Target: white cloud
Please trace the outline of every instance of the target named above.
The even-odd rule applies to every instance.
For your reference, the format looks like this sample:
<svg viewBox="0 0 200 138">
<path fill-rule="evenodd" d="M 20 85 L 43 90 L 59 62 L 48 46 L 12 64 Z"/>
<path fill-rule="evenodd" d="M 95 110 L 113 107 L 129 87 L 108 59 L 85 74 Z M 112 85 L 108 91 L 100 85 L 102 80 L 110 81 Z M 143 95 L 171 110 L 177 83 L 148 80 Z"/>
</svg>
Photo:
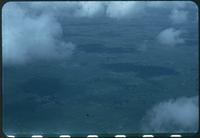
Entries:
<svg viewBox="0 0 200 138">
<path fill-rule="evenodd" d="M 142 130 L 145 132 L 160 132 L 158 133 L 165 132 L 171 132 L 169 133 L 176 132 L 197 132 L 198 130 L 198 122 L 199 120 L 198 115 L 199 117 L 198 110 L 198 97 L 182 97 L 182 98 L 167 100 L 169 101 L 162 102 L 155 106 L 147 112 L 142 121 Z"/>
<path fill-rule="evenodd" d="M 177 24 L 185 23 L 187 21 L 188 17 L 188 12 L 183 10 L 173 9 L 169 17 L 172 22 L 172 23 Z"/>
<path fill-rule="evenodd" d="M 115 1 L 117 2 L 111 2 L 107 3 L 106 15 L 109 17 L 114 18 L 119 18 L 130 17 L 128 16 L 133 15 L 139 11 L 140 11 L 141 5 L 142 7 L 141 3 L 140 3 L 133 1 L 127 1 L 129 2 L 125 1 L 121 2 L 119 1 Z"/>
<path fill-rule="evenodd" d="M 104 13 L 102 12 L 106 9 L 103 8 L 105 8 L 104 3 L 100 2 L 97 2 L 92 1 L 88 2 L 79 2 L 77 6 L 80 7 L 76 9 L 75 12 L 75 16 L 84 17 L 93 17 L 97 16 Z"/>
<path fill-rule="evenodd" d="M 184 43 L 184 39 L 180 37 L 182 36 L 180 35 L 184 32 L 183 31 L 172 28 L 168 28 L 160 32 L 158 36 L 157 37 L 158 42 L 164 45 L 168 45 L 173 46 L 177 44 L 182 44 Z"/>
<path fill-rule="evenodd" d="M 74 45 L 71 43 L 67 43 L 63 40 L 59 40 L 62 36 L 62 29 L 60 24 L 52 14 L 42 13 L 36 16 L 31 14 L 25 9 L 15 3 L 11 2 L 4 5 L 3 10 L 3 36 L 2 34 L 3 40 L 3 60 L 5 64 L 19 64 L 27 62 L 32 59 L 43 58 L 41 59 L 58 58 L 63 57 L 71 55 L 74 48 Z"/>
</svg>

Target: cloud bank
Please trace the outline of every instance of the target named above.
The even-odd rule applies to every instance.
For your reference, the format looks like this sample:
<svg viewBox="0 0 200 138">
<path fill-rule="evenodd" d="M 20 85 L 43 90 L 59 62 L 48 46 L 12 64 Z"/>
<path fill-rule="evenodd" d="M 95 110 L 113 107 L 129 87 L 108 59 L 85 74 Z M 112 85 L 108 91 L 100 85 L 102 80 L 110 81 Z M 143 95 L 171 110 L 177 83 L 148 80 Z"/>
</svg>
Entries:
<svg viewBox="0 0 200 138">
<path fill-rule="evenodd" d="M 62 29 L 60 24 L 52 14 L 42 13 L 36 16 L 31 14 L 25 9 L 14 3 L 7 3 L 3 8 L 3 35 L 2 33 L 3 41 L 3 62 L 6 64 L 18 64 L 25 63 L 33 59 L 47 59 L 67 57 L 72 54 L 73 50 L 76 47 L 70 42 L 66 42 L 61 40 L 62 34 Z"/>
<path fill-rule="evenodd" d="M 158 36 L 157 37 L 158 42 L 164 45 L 168 45 L 173 46 L 177 44 L 183 44 L 184 42 L 184 40 L 181 36 L 183 32 L 183 31 L 172 28 L 168 28 L 160 32 Z"/>
<path fill-rule="evenodd" d="M 24 2 L 20 3 L 14 2 L 7 3 L 3 8 L 3 58 L 3 62 L 7 64 L 20 64 L 28 62 L 33 59 L 38 59 L 61 58 L 68 57 L 74 52 L 75 46 L 72 42 L 68 42 L 62 39 L 63 35 L 63 30 L 60 22 L 58 18 L 62 18 L 61 19 L 69 17 L 80 18 L 88 18 L 103 17 L 117 19 L 131 18 L 137 15 L 141 16 L 141 13 L 145 12 L 146 7 L 157 8 L 161 8 L 165 7 L 173 9 L 184 8 L 187 2 L 143 2 L 130 1 L 96 2 L 89 2 Z M 158 37 L 158 41 L 162 44 L 167 45 L 174 45 L 184 43 L 184 41 L 181 37 L 182 31 L 171 28 L 168 28 L 160 33 Z M 171 12 L 170 19 L 175 23 L 181 23 L 187 21 L 187 12 L 179 9 Z"/>
<path fill-rule="evenodd" d="M 106 2 L 108 1 L 100 2 L 90 1 L 84 2 L 86 1 L 82 1 L 80 2 L 60 2 L 54 3 L 54 6 L 53 6 L 49 3 L 45 4 L 41 2 L 37 2 L 29 4 L 28 5 L 33 8 L 37 8 L 37 10 L 44 9 L 49 12 L 57 12 L 62 11 L 66 14 L 63 14 L 63 16 L 80 17 L 94 18 L 100 16 L 112 18 L 118 18 L 116 19 L 122 18 L 133 17 L 134 14 L 144 7 L 144 3 L 137 2 L 131 1 L 120 1 Z"/>
<path fill-rule="evenodd" d="M 198 112 L 198 97 L 182 97 L 182 98 L 167 100 L 169 101 L 162 102 L 155 106 L 147 112 L 145 116 L 142 121 L 142 130 L 145 132 L 171 132 L 169 133 L 176 132 L 197 132 L 198 130 L 198 122 L 199 118 L 197 117 L 199 116 Z"/>
<path fill-rule="evenodd" d="M 148 2 L 142 1 L 144 2 L 130 1 L 101 1 L 103 2 L 97 1 L 98 2 L 92 1 L 84 1 L 78 2 L 75 1 L 71 2 L 50 2 L 30 2 L 28 3 L 24 2 L 22 3 L 26 5 L 26 7 L 28 7 L 53 13 L 58 13 L 64 15 L 62 16 L 86 17 L 90 17 L 88 18 L 101 16 L 118 19 L 121 18 L 133 17 L 139 13 L 141 17 L 141 12 L 145 11 L 146 8 L 155 8 L 153 9 L 160 8 L 166 8 L 170 10 L 174 8 L 178 9 L 179 8 L 185 8 L 187 4 L 187 6 L 193 6 L 195 5 L 191 2 L 183 1 L 176 2 L 176 1 L 171 2 L 163 1 L 156 1 Z"/>
</svg>

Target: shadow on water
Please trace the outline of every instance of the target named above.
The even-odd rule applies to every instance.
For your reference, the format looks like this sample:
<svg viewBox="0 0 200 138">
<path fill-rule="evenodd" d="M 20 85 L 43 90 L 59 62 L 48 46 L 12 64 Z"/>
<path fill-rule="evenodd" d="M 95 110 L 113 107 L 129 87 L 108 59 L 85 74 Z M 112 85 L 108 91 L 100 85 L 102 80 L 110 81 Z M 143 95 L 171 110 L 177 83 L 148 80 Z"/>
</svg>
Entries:
<svg viewBox="0 0 200 138">
<path fill-rule="evenodd" d="M 119 53 L 131 53 L 136 52 L 136 49 L 130 48 L 114 47 L 107 47 L 101 44 L 95 43 L 91 43 L 93 44 L 87 44 L 79 45 L 78 48 L 79 51 L 83 51 L 89 53 L 106 53 L 110 54 Z"/>
<path fill-rule="evenodd" d="M 165 67 L 160 66 L 148 65 L 141 65 L 133 63 L 115 63 L 113 64 L 102 64 L 102 68 L 109 70 L 113 72 L 122 73 L 131 72 L 135 72 L 137 77 L 144 78 L 150 78 L 162 76 L 173 75 L 178 75 L 179 73 L 173 69 Z"/>
</svg>

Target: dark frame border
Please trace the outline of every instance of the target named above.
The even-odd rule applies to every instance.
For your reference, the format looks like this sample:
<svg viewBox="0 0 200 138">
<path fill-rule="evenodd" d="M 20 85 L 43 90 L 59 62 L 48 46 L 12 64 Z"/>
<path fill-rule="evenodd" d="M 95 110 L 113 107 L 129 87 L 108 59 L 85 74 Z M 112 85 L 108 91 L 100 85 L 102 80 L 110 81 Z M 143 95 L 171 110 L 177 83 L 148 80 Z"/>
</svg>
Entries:
<svg viewBox="0 0 200 138">
<path fill-rule="evenodd" d="M 6 4 L 8 2 L 50 2 L 57 1 L 55 2 L 74 1 L 188 1 L 192 2 L 197 5 L 198 9 L 198 46 L 199 44 L 198 55 L 199 60 L 198 63 L 198 85 L 200 85 L 200 80 L 199 82 L 200 76 L 200 33 L 200 25 L 199 21 L 200 13 L 199 9 L 200 5 L 200 1 L 196 0 L 3 0 L 1 1 L 0 2 L 0 9 L 1 7 L 0 14 L 1 14 L 0 23 L 1 24 L 0 29 L 1 33 L 0 38 L 0 45 L 1 43 L 0 54 L 1 58 L 0 63 L 0 81 L 1 79 L 0 88 L 0 138 L 7 138 L 9 137 L 5 135 L 3 131 L 3 101 L 2 82 L 2 73 L 3 75 L 2 66 L 3 66 L 2 59 L 3 58 L 2 55 L 2 9 L 5 3 Z M 154 133 L 135 133 L 131 134 L 131 133 L 121 134 L 97 134 L 99 133 L 90 134 L 92 133 L 83 135 L 81 134 L 73 135 L 67 134 L 71 136 L 71 138 L 87 138 L 88 135 L 98 135 L 99 138 L 114 138 L 115 136 L 116 135 L 125 135 L 126 137 L 127 138 L 138 138 L 143 136 L 144 135 L 152 135 L 156 138 L 157 137 L 162 138 L 166 138 L 171 136 L 169 135 L 181 135 L 181 137 L 186 138 L 199 138 L 200 136 L 200 124 L 197 133 Z M 50 134 L 42 134 L 43 138 L 59 138 L 60 135 Z M 20 136 L 15 136 L 15 138 L 31 138 L 31 135 L 22 135 Z M 198 86 L 198 90 L 199 94 L 198 96 L 198 100 L 199 108 L 200 106 L 200 86 Z M 200 123 L 200 108 L 199 109 L 199 125 Z"/>
</svg>

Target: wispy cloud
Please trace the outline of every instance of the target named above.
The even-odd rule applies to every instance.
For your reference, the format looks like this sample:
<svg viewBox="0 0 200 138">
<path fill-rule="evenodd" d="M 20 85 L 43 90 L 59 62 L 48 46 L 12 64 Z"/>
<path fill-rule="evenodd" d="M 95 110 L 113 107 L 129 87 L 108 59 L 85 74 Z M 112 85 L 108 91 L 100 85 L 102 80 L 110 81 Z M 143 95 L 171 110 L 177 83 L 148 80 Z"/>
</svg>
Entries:
<svg viewBox="0 0 200 138">
<path fill-rule="evenodd" d="M 126 18 L 134 15 L 140 11 L 141 11 L 142 7 L 142 5 L 138 3 L 133 1 L 131 2 L 127 2 L 123 1 L 125 2 L 115 2 L 109 3 L 107 4 L 106 15 L 107 16 L 111 18 Z"/>
<path fill-rule="evenodd" d="M 158 36 L 157 37 L 158 42 L 164 45 L 175 46 L 173 45 L 179 44 L 183 44 L 184 42 L 184 40 L 181 36 L 183 32 L 183 31 L 172 28 L 168 28 L 160 32 Z"/>
<path fill-rule="evenodd" d="M 146 6 L 148 7 L 155 8 L 184 8 L 188 6 L 192 6 L 196 5 L 194 2 L 190 1 L 169 1 L 171 2 L 167 1 L 148 1 L 150 2 L 146 2 Z"/>
<path fill-rule="evenodd" d="M 177 24 L 185 23 L 187 21 L 188 17 L 188 11 L 181 10 L 175 9 L 173 9 L 169 17 L 172 22 L 172 23 Z"/>
</svg>

